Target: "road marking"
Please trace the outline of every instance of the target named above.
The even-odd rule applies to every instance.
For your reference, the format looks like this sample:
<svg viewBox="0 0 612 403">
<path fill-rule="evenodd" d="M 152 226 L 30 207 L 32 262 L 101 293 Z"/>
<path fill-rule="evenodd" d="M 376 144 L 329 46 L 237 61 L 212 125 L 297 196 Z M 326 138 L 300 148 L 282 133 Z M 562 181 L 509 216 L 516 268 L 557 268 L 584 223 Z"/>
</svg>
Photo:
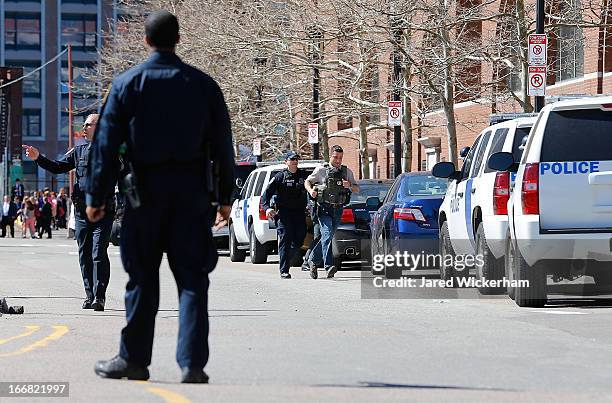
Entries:
<svg viewBox="0 0 612 403">
<path fill-rule="evenodd" d="M 25 326 L 26 329 L 28 329 L 27 331 L 18 335 L 14 336 L 4 339 L 0 339 L 0 345 L 5 344 L 13 340 L 15 340 L 21 338 L 26 337 L 34 333 L 40 329 L 40 326 Z"/>
<path fill-rule="evenodd" d="M 5 357 L 14 356 L 26 353 L 34 350 L 40 348 L 46 347 L 49 342 L 56 340 L 60 338 L 66 334 L 69 330 L 67 326 L 60 325 L 56 326 L 53 326 L 54 332 L 47 336 L 33 343 L 18 350 L 12 352 L 6 353 L 1 353 L 0 357 Z"/>
<path fill-rule="evenodd" d="M 531 310 L 531 312 L 536 312 L 552 314 L 563 315 L 585 315 L 590 313 L 588 312 L 582 312 L 562 311 L 557 311 L 543 310 L 539 310 L 535 309 L 537 310 Z"/>
<path fill-rule="evenodd" d="M 191 401 L 185 397 L 179 394 L 165 389 L 154 387 L 150 387 L 146 389 L 149 392 L 157 395 L 161 397 L 168 403 L 191 403 Z"/>
</svg>

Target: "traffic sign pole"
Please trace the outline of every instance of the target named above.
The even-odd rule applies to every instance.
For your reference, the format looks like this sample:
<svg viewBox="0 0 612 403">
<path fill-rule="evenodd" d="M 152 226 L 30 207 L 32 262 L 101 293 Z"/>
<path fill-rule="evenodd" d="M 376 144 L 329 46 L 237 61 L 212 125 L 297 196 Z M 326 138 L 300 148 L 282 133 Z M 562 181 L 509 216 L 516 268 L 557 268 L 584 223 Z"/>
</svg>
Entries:
<svg viewBox="0 0 612 403">
<path fill-rule="evenodd" d="M 544 24 L 545 10 L 544 8 L 545 4 L 545 0 L 536 0 L 536 34 L 544 34 Z M 536 96 L 534 106 L 535 112 L 540 112 L 544 106 L 545 102 L 545 96 Z M 546 49 L 543 50 L 546 52 Z"/>
</svg>

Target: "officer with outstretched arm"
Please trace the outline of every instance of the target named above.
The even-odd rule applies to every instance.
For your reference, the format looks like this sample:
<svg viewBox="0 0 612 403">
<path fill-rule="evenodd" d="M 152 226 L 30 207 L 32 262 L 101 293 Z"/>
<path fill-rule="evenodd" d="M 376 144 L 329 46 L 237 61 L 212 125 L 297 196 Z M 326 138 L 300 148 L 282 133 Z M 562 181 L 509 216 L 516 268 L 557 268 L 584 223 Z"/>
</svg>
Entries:
<svg viewBox="0 0 612 403">
<path fill-rule="evenodd" d="M 54 174 L 61 174 L 75 170 L 75 181 L 71 198 L 73 204 L 75 219 L 75 234 L 79 251 L 79 260 L 86 297 L 82 305 L 82 309 L 92 309 L 96 311 L 104 311 L 105 306 L 106 294 L 110 276 L 110 263 L 107 252 L 110 236 L 114 211 L 113 192 L 105 192 L 100 195 L 107 209 L 104 219 L 94 222 L 89 220 L 86 215 L 85 192 L 87 181 L 86 173 L 89 163 L 89 152 L 99 116 L 98 114 L 90 114 L 86 119 L 83 125 L 83 131 L 86 143 L 74 147 L 58 160 L 51 160 L 40 154 L 34 146 L 23 145 L 27 156 L 36 162 L 38 166 Z M 114 171 L 118 168 L 118 159 L 113 162 L 109 162 L 108 169 Z"/>
<path fill-rule="evenodd" d="M 187 383 L 207 383 L 209 378 L 203 370 L 208 360 L 208 301 L 209 273 L 215 268 L 218 258 L 211 231 L 216 216 L 218 221 L 228 218 L 234 181 L 234 154 L 229 115 L 220 87 L 209 75 L 183 62 L 174 52 L 180 36 L 177 17 L 166 11 L 155 11 L 145 21 L 146 42 L 153 51 L 147 60 L 115 78 L 102 111 L 98 130 L 92 145 L 87 192 L 87 215 L 93 222 L 104 218 L 105 195 L 114 191 L 115 175 L 111 167 L 118 158 L 121 145 L 125 144 L 130 171 L 123 186 L 128 190 L 128 204 L 125 209 L 120 242 L 122 263 L 129 277 L 125 293 L 127 325 L 122 329 L 119 354 L 112 359 L 96 362 L 95 373 L 104 378 L 148 380 L 152 353 L 155 319 L 159 304 L 159 269 L 164 251 L 177 284 L 179 296 L 179 326 L 176 358 L 182 372 L 181 381 Z M 190 206 L 191 219 L 203 225 L 186 236 L 184 225 L 185 206 Z M 160 186 L 171 183 L 179 189 L 194 189 L 190 192 L 159 192 Z"/>
<path fill-rule="evenodd" d="M 313 279 L 317 279 L 318 275 L 315 262 L 319 261 L 322 257 L 328 278 L 333 278 L 339 267 L 333 266 L 332 239 L 341 219 L 343 208 L 350 200 L 350 193 L 359 192 L 359 187 L 351 170 L 342 164 L 343 150 L 339 145 L 334 145 L 332 149 L 329 162 L 315 169 L 305 182 L 305 187 L 313 199 L 317 199 L 317 215 L 320 227 L 321 237 L 319 241 L 320 245 L 313 245 L 309 260 L 310 274 Z"/>
</svg>

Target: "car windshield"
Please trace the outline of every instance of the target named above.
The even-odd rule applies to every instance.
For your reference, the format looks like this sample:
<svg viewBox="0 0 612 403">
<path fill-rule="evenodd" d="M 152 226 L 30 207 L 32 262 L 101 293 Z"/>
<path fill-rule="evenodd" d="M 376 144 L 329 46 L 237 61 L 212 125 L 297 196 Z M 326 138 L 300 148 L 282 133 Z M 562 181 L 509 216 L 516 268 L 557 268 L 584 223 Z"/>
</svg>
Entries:
<svg viewBox="0 0 612 403">
<path fill-rule="evenodd" d="M 446 179 L 439 178 L 429 175 L 416 175 L 414 176 L 408 176 L 404 177 L 397 195 L 397 200 L 402 201 L 415 196 L 420 196 L 445 195 L 448 183 Z"/>
<path fill-rule="evenodd" d="M 351 195 L 351 203 L 365 203 L 368 197 L 378 197 L 382 201 L 385 197 L 392 183 L 359 183 L 360 191 Z"/>
</svg>

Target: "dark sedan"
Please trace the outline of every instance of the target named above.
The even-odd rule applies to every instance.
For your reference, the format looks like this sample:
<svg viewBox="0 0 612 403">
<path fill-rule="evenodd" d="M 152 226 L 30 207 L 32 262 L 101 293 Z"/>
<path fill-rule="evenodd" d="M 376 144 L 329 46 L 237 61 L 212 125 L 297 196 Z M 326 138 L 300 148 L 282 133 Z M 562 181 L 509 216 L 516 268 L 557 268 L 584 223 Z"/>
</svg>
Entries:
<svg viewBox="0 0 612 403">
<path fill-rule="evenodd" d="M 394 180 L 382 180 L 373 179 L 357 181 L 361 191 L 352 194 L 351 199 L 349 204 L 345 206 L 340 223 L 332 241 L 332 249 L 334 260 L 334 265 L 339 268 L 344 261 L 355 261 L 364 262 L 368 265 L 371 256 L 369 247 L 370 233 L 370 223 L 371 217 L 380 205 L 380 201 L 384 199 Z"/>
<path fill-rule="evenodd" d="M 396 178 L 382 205 L 373 216 L 371 233 L 372 273 L 377 274 L 384 274 L 388 277 L 395 277 L 406 274 L 413 269 L 432 269 L 437 268 L 438 242 L 438 212 L 447 188 L 447 180 L 434 177 L 428 172 L 402 173 Z M 396 257 L 398 252 L 402 255 L 402 261 L 398 264 L 390 261 L 389 255 Z"/>
</svg>

